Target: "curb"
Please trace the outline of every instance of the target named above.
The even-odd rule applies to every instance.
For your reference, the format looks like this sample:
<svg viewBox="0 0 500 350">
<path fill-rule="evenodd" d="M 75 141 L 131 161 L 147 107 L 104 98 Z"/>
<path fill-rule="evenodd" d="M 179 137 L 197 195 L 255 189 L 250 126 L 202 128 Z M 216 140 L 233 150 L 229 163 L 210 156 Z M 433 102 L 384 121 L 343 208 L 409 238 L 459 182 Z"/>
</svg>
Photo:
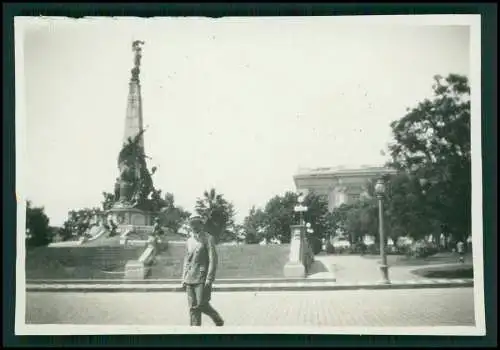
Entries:
<svg viewBox="0 0 500 350">
<path fill-rule="evenodd" d="M 319 282 L 315 281 L 307 282 L 279 283 L 219 283 L 213 286 L 213 290 L 218 292 L 263 291 L 320 291 L 353 290 L 376 290 L 399 289 L 418 289 L 441 288 L 457 288 L 472 287 L 474 284 L 472 279 L 470 280 L 435 280 L 413 281 L 394 281 L 390 284 L 376 283 L 338 283 L 333 281 L 327 282 Z M 112 284 L 56 283 L 38 283 L 34 284 L 28 283 L 26 286 L 26 292 L 182 292 L 185 290 L 177 283 L 122 283 L 120 284 L 116 283 Z"/>
<path fill-rule="evenodd" d="M 50 285 L 54 284 L 59 285 L 118 285 L 135 285 L 139 284 L 148 285 L 181 285 L 181 279 L 81 279 L 77 280 L 49 279 L 32 279 L 27 281 L 26 285 Z M 217 279 L 217 285 L 240 284 L 276 284 L 297 283 L 310 284 L 308 283 L 331 282 L 337 282 L 333 276 L 328 278 L 247 278 Z"/>
</svg>

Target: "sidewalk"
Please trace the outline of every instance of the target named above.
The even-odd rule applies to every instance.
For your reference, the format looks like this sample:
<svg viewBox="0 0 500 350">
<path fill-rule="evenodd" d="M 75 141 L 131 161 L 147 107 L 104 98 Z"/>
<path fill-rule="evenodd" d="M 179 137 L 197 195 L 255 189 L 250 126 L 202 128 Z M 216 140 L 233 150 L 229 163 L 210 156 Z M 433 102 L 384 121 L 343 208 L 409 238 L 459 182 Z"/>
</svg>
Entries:
<svg viewBox="0 0 500 350">
<path fill-rule="evenodd" d="M 321 255 L 315 257 L 315 260 L 323 265 L 330 275 L 334 275 L 337 282 L 368 283 L 375 283 L 380 281 L 381 275 L 379 267 L 378 259 L 371 259 L 353 255 Z M 423 268 L 430 268 L 456 265 L 454 264 L 441 264 L 432 264 L 421 266 L 389 266 L 389 279 L 397 281 L 407 281 L 413 283 L 427 280 L 426 278 L 412 273 L 411 271 Z M 319 272 L 308 277 L 313 278 L 324 276 L 325 272 Z"/>
</svg>

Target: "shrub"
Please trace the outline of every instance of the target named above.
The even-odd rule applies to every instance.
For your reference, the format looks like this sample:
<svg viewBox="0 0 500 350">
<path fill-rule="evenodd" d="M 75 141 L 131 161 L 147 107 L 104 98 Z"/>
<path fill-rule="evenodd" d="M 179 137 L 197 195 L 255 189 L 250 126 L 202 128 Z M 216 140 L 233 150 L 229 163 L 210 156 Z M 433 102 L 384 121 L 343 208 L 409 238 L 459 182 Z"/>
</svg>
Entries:
<svg viewBox="0 0 500 350">
<path fill-rule="evenodd" d="M 325 249 L 327 254 L 333 254 L 335 250 L 334 247 L 330 241 L 327 241 L 326 246 L 326 248 Z"/>
<path fill-rule="evenodd" d="M 379 245 L 373 244 L 368 246 L 367 247 L 366 252 L 368 253 L 366 254 L 376 255 L 380 254 L 380 250 L 378 246 Z"/>
<path fill-rule="evenodd" d="M 365 254 L 367 250 L 367 246 L 362 242 L 359 242 L 352 245 L 350 251 L 351 254 Z"/>
<path fill-rule="evenodd" d="M 351 250 L 351 248 L 347 247 L 339 247 L 335 248 L 334 246 L 334 252 L 337 254 L 350 254 Z"/>
<path fill-rule="evenodd" d="M 406 252 L 406 255 L 417 258 L 425 258 L 431 256 L 435 254 L 439 251 L 438 247 L 434 244 L 422 241 L 417 241 L 408 248 Z"/>
</svg>

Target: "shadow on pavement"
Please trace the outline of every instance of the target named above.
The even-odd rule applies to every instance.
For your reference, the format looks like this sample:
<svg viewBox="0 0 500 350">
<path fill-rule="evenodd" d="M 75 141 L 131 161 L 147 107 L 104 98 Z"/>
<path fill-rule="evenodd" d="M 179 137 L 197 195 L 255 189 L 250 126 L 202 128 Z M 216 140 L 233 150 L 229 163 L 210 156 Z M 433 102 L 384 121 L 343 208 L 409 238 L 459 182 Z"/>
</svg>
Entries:
<svg viewBox="0 0 500 350">
<path fill-rule="evenodd" d="M 326 266 L 322 261 L 316 260 L 315 260 L 311 266 L 309 272 L 310 276 L 311 275 L 324 272 L 329 272 L 329 271 Z"/>
</svg>

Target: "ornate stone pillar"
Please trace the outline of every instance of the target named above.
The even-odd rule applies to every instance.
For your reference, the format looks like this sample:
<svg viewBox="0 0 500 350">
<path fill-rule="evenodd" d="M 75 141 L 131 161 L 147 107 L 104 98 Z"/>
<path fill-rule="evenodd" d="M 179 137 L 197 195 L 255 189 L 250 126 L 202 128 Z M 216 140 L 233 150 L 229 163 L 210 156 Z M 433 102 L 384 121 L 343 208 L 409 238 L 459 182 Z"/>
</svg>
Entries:
<svg viewBox="0 0 500 350">
<path fill-rule="evenodd" d="M 306 271 L 304 263 L 304 247 L 305 229 L 305 225 L 291 225 L 291 234 L 290 251 L 289 260 L 284 267 L 284 273 L 285 277 L 306 277 Z"/>
</svg>

